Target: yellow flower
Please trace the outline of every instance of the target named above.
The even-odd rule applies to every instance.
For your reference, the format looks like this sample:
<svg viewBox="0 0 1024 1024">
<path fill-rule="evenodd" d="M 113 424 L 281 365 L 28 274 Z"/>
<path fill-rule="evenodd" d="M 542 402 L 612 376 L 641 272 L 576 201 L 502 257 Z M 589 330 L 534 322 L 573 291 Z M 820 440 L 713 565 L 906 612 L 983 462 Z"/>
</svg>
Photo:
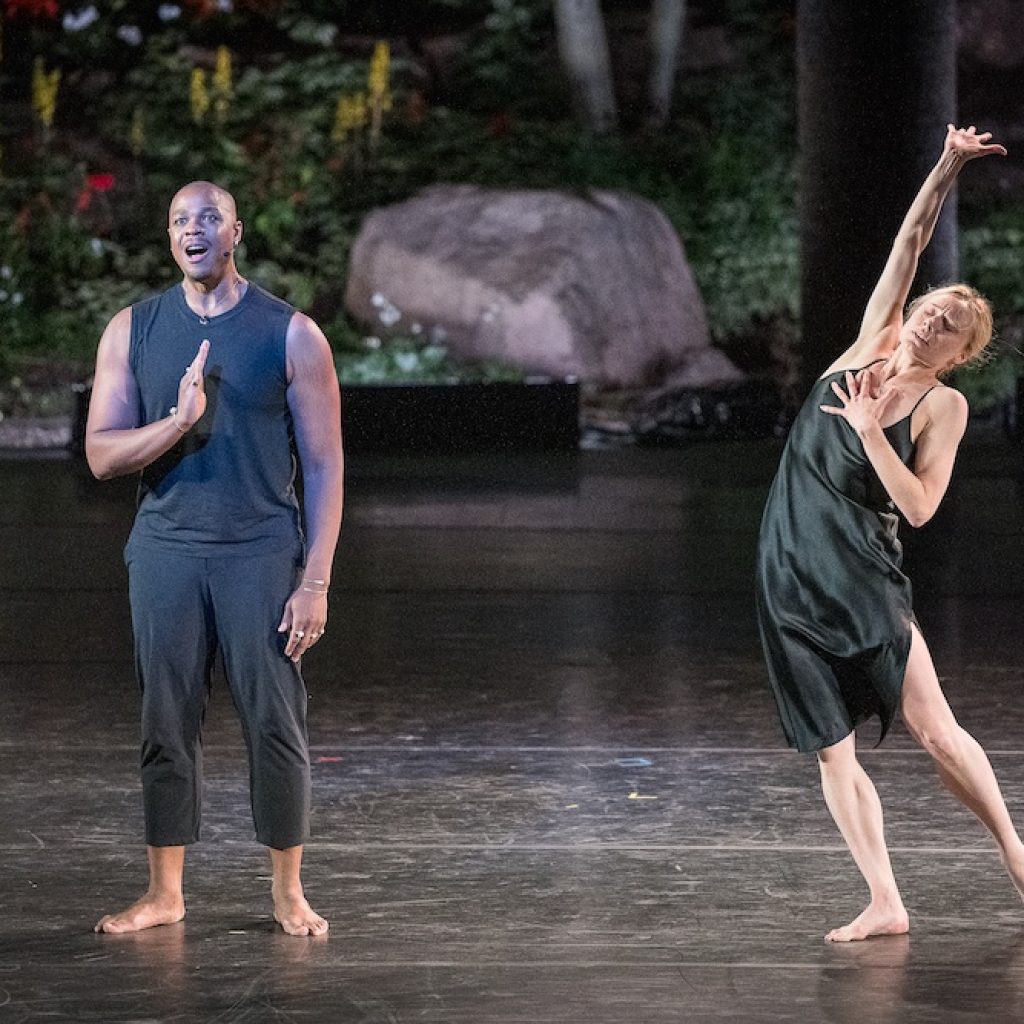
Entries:
<svg viewBox="0 0 1024 1024">
<path fill-rule="evenodd" d="M 351 103 L 351 115 L 353 123 L 353 127 L 360 128 L 366 125 L 368 118 L 368 110 L 366 93 L 358 92 L 352 96 Z"/>
<path fill-rule="evenodd" d="M 213 75 L 213 88 L 215 113 L 219 122 L 223 122 L 226 116 L 233 91 L 232 72 L 232 60 L 230 52 L 226 46 L 218 46 L 216 58 L 216 66 Z"/>
<path fill-rule="evenodd" d="M 197 125 L 202 123 L 210 106 L 210 97 L 207 89 L 206 72 L 201 68 L 192 68 L 191 76 L 190 95 L 191 108 L 193 119 Z"/>
<path fill-rule="evenodd" d="M 350 132 L 364 127 L 367 121 L 367 106 L 365 94 L 360 93 L 354 94 L 344 94 L 339 97 L 336 108 L 334 123 L 331 134 L 332 141 L 339 144 L 345 142 Z"/>
<path fill-rule="evenodd" d="M 372 102 L 379 103 L 389 90 L 390 68 L 390 51 L 389 44 L 385 41 L 378 41 L 375 47 L 368 74 L 368 91 Z"/>
<path fill-rule="evenodd" d="M 331 139 L 336 143 L 341 144 L 346 140 L 348 132 L 347 121 L 348 101 L 347 96 L 343 95 L 338 98 L 336 106 L 334 121 L 331 132 Z"/>
<path fill-rule="evenodd" d="M 49 129 L 52 125 L 54 117 L 61 76 L 60 68 L 47 72 L 42 57 L 37 57 L 33 63 L 32 86 L 32 106 L 45 128 Z"/>
<path fill-rule="evenodd" d="M 216 55 L 216 67 L 213 78 L 214 90 L 223 95 L 230 95 L 232 91 L 232 58 L 229 49 L 225 46 L 219 46 Z"/>
<path fill-rule="evenodd" d="M 129 137 L 131 150 L 134 156 L 138 157 L 143 153 L 145 146 L 145 124 L 143 110 L 139 107 L 134 107 Z"/>
</svg>

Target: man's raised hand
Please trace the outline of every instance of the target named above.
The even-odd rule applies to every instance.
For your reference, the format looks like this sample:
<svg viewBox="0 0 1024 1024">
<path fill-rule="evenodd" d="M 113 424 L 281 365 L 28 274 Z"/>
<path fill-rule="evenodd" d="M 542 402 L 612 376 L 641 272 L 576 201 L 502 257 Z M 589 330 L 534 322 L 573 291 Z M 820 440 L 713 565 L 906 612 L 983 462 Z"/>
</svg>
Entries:
<svg viewBox="0 0 1024 1024">
<path fill-rule="evenodd" d="M 196 356 L 186 369 L 179 383 L 175 420 L 180 430 L 188 430 L 199 420 L 205 411 L 207 401 L 204 383 L 204 369 L 210 347 L 209 339 L 203 339 Z"/>
</svg>

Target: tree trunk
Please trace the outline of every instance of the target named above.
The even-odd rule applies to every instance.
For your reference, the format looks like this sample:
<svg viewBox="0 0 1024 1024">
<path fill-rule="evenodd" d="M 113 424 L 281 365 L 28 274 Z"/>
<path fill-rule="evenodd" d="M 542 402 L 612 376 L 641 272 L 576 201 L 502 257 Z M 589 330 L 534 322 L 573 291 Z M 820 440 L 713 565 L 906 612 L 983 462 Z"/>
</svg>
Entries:
<svg viewBox="0 0 1024 1024">
<path fill-rule="evenodd" d="M 647 123 L 649 127 L 660 129 L 666 125 L 670 116 L 682 43 L 686 6 L 686 0 L 653 0 L 649 34 L 651 63 L 648 84 L 648 97 Z"/>
<path fill-rule="evenodd" d="M 614 129 L 617 122 L 617 115 L 608 45 L 599 0 L 555 0 L 555 14 L 559 51 L 563 65 L 571 83 L 578 110 L 584 123 L 595 132 L 606 132 Z"/>
<path fill-rule="evenodd" d="M 956 33 L 955 0 L 890 0 L 884 5 L 866 4 L 858 0 L 798 0 L 797 29 L 800 160 L 802 382 L 807 388 L 855 337 L 868 298 L 884 264 L 904 213 L 940 152 L 948 123 L 956 119 Z M 954 279 L 958 268 L 954 194 L 950 196 L 919 270 L 915 290 Z"/>
</svg>

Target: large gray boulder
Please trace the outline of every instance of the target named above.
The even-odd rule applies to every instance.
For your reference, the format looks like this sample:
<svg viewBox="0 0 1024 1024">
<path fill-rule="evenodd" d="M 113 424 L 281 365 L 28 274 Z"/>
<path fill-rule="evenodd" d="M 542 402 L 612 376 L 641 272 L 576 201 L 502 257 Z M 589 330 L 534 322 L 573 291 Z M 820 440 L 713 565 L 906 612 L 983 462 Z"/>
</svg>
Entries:
<svg viewBox="0 0 1024 1024">
<path fill-rule="evenodd" d="M 577 377 L 600 386 L 622 388 L 711 385 L 738 381 L 743 375 L 710 343 L 704 307 L 680 241 L 666 217 L 651 203 L 623 192 L 502 191 L 472 186 L 443 185 L 431 188 L 411 200 L 369 213 L 353 246 L 345 300 L 349 312 L 367 324 L 382 321 L 391 332 L 421 329 L 440 335 L 453 354 L 475 359 L 498 359 L 533 373 Z"/>
</svg>

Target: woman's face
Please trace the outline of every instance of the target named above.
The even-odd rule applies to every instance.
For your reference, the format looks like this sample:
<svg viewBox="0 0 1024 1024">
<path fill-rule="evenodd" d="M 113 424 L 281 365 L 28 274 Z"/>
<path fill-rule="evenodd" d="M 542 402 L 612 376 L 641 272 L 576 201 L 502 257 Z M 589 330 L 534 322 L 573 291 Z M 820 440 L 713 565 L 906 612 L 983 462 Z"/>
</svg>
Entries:
<svg viewBox="0 0 1024 1024">
<path fill-rule="evenodd" d="M 900 344 L 914 354 L 915 361 L 941 372 L 962 361 L 964 351 L 969 339 L 967 312 L 959 299 L 949 294 L 937 293 L 920 303 L 904 323 L 899 336 Z"/>
</svg>

